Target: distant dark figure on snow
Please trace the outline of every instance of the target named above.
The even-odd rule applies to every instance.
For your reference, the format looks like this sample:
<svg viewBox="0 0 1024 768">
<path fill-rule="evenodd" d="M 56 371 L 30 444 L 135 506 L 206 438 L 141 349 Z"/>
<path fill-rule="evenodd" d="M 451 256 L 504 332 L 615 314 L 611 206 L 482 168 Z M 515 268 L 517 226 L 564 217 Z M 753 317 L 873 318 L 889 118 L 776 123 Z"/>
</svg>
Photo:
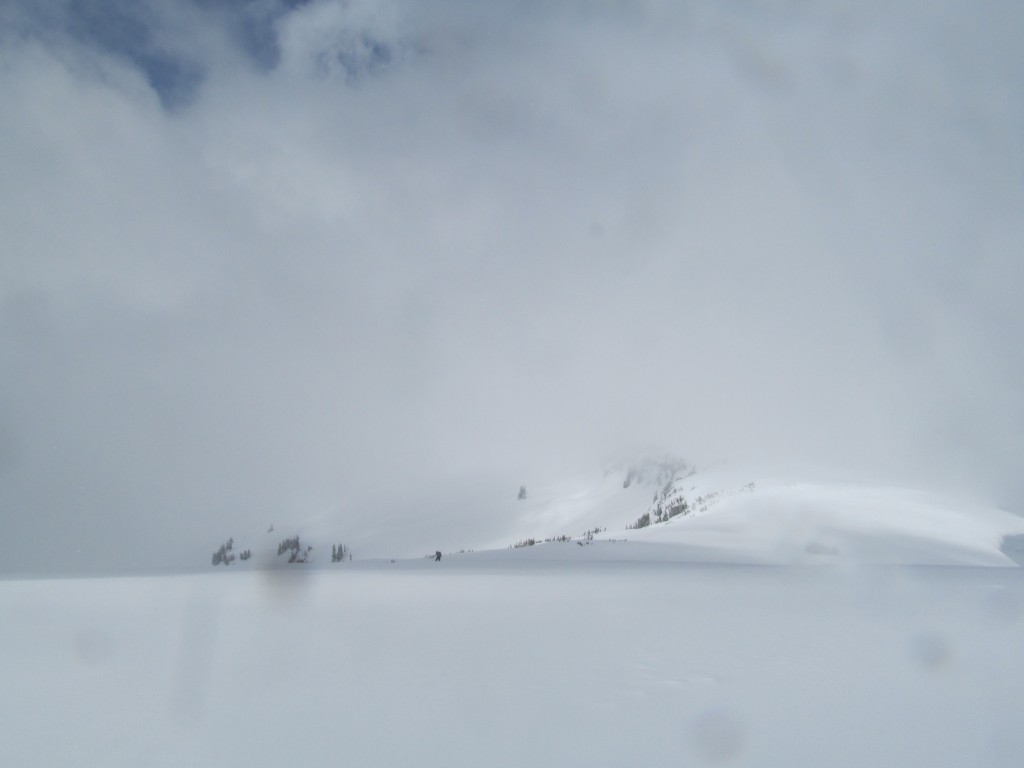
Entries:
<svg viewBox="0 0 1024 768">
<path fill-rule="evenodd" d="M 435 554 L 435 562 L 441 561 L 442 555 L 441 551 L 436 551 Z"/>
</svg>

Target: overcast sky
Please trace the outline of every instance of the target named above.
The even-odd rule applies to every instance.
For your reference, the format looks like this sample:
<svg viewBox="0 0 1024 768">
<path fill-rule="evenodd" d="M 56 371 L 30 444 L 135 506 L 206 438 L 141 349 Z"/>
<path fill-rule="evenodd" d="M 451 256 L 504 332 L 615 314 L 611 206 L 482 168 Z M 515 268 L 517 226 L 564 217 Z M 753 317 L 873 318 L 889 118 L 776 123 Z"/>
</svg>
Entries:
<svg viewBox="0 0 1024 768">
<path fill-rule="evenodd" d="M 0 571 L 204 562 L 219 537 L 324 515 L 377 551 L 432 550 L 431 528 L 465 517 L 470 532 L 487 528 L 487 496 L 591 469 L 649 447 L 697 460 L 812 461 L 901 482 L 959 488 L 1024 513 L 1024 11 L 1016 2 L 497 2 L 356 0 L 352 2 L 17 0 L 0 4 L 0 519 L 6 536 Z"/>
</svg>

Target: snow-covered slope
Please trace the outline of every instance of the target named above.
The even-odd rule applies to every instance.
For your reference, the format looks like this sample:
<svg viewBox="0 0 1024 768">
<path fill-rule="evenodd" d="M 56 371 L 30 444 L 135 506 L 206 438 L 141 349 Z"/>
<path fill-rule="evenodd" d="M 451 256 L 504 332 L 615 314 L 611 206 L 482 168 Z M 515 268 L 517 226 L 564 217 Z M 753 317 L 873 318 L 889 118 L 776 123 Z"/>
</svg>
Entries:
<svg viewBox="0 0 1024 768">
<path fill-rule="evenodd" d="M 1024 534 L 1024 518 L 983 503 L 910 488 L 841 481 L 792 480 L 720 467 L 706 471 L 661 462 L 648 464 L 647 472 L 630 469 L 606 475 L 599 483 L 542 494 L 525 503 L 517 521 L 522 533 L 518 541 L 533 539 L 547 549 L 533 557 L 577 557 L 560 542 L 543 540 L 569 536 L 578 543 L 582 532 L 594 531 L 594 541 L 614 541 L 616 557 L 769 564 L 803 564 L 826 563 L 1014 565 L 1000 549 L 1004 537 Z"/>
<path fill-rule="evenodd" d="M 850 481 L 808 472 L 771 473 L 721 465 L 699 469 L 674 458 L 644 459 L 609 470 L 548 485 L 525 485 L 520 499 L 511 487 L 499 489 L 463 515 L 490 517 L 501 534 L 467 547 L 450 545 L 466 538 L 455 526 L 432 531 L 421 552 L 428 555 L 437 545 L 446 556 L 507 559 L 602 560 L 610 559 L 773 564 L 1015 565 L 1000 548 L 1006 537 L 1024 535 L 1024 518 L 981 502 L 910 488 Z M 340 567 L 363 554 L 357 549 L 338 558 L 339 547 L 349 546 L 343 517 L 320 516 L 310 523 L 240 535 L 231 541 L 235 569 L 278 567 L 296 559 L 295 567 Z M 376 551 L 388 553 L 388 541 L 377 541 Z M 239 558 L 246 550 L 253 555 L 246 563 Z"/>
</svg>

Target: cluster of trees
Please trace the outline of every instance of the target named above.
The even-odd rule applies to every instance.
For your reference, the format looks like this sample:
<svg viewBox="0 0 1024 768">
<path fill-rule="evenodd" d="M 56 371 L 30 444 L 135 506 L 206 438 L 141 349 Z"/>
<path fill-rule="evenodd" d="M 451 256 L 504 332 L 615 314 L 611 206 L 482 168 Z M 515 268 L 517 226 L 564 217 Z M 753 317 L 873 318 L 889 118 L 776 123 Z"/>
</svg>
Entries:
<svg viewBox="0 0 1024 768">
<path fill-rule="evenodd" d="M 691 510 L 688 501 L 683 497 L 666 502 L 662 501 L 657 502 L 655 508 L 655 517 L 654 521 L 658 523 L 664 522 L 676 516 L 683 514 L 688 514 Z"/>
<path fill-rule="evenodd" d="M 663 523 L 679 515 L 684 515 L 691 512 L 691 507 L 685 497 L 680 496 L 673 498 L 656 498 L 652 506 L 653 518 L 650 510 L 644 513 L 632 524 L 627 526 L 627 530 L 634 530 L 647 527 L 654 523 Z"/>
<path fill-rule="evenodd" d="M 587 531 L 575 542 L 579 546 L 585 546 L 592 543 L 596 534 L 600 534 L 608 530 L 599 526 L 598 526 L 593 529 Z"/>
<path fill-rule="evenodd" d="M 534 537 L 526 538 L 509 545 L 510 549 L 530 547 L 542 543 L 566 543 L 574 540 L 574 537 L 563 534 L 541 540 Z M 608 529 L 598 526 L 593 529 L 588 530 L 578 537 L 578 544 L 583 545 L 584 542 L 589 543 L 593 541 L 595 535 L 606 531 Z"/>
<path fill-rule="evenodd" d="M 228 565 L 236 559 L 236 556 L 233 550 L 233 538 L 229 538 L 228 541 L 223 544 L 213 553 L 212 560 L 212 565 L 216 565 L 221 564 Z M 237 558 L 244 561 L 251 557 L 251 551 L 247 549 L 238 553 Z"/>
<path fill-rule="evenodd" d="M 650 512 L 646 512 L 638 518 L 636 522 L 627 526 L 627 530 L 634 530 L 644 528 L 650 526 L 652 522 Z"/>
<path fill-rule="evenodd" d="M 708 508 L 718 501 L 718 500 L 722 495 L 722 491 L 714 491 L 702 496 L 698 496 L 694 501 L 700 512 L 706 512 Z M 754 490 L 751 486 L 750 491 Z"/>
<path fill-rule="evenodd" d="M 296 537 L 287 538 L 281 541 L 278 546 L 277 555 L 279 556 L 288 550 L 298 551 L 300 547 L 300 543 L 299 536 L 294 536 Z"/>
<path fill-rule="evenodd" d="M 311 556 L 312 546 L 301 547 L 299 536 L 297 536 L 285 539 L 279 544 L 277 553 L 279 557 L 286 552 L 290 552 L 288 560 L 289 563 L 307 563 L 311 561 Z"/>
<path fill-rule="evenodd" d="M 678 515 L 684 515 L 691 512 L 691 508 L 686 498 L 676 487 L 676 477 L 672 476 L 665 481 L 661 489 L 654 494 L 650 510 L 653 518 L 653 523 L 663 523 Z"/>
<path fill-rule="evenodd" d="M 313 562 L 312 557 L 313 546 L 303 546 L 298 535 L 282 540 L 278 546 L 277 553 L 279 557 L 288 553 L 288 563 L 300 564 Z M 238 551 L 234 549 L 234 542 L 231 537 L 212 554 L 212 565 L 216 566 L 220 564 L 229 565 L 236 560 L 245 561 L 251 559 L 252 553 L 250 549 Z M 334 544 L 332 548 L 332 563 L 342 562 L 353 559 L 349 549 L 345 544 Z"/>
<path fill-rule="evenodd" d="M 232 551 L 233 547 L 233 538 L 229 538 L 227 542 L 221 545 L 218 550 L 213 553 L 212 560 L 212 565 L 215 566 L 222 563 L 227 566 L 237 558 Z M 242 559 L 248 559 L 246 557 Z"/>
</svg>

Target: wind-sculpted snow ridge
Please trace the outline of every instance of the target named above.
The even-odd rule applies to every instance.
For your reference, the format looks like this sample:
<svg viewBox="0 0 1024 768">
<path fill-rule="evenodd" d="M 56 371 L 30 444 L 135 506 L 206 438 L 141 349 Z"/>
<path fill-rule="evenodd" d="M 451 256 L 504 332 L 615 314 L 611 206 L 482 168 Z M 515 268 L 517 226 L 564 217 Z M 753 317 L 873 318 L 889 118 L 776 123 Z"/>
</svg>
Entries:
<svg viewBox="0 0 1024 768">
<path fill-rule="evenodd" d="M 649 486 L 639 486 L 644 474 L 628 468 L 622 482 L 614 475 L 591 489 L 557 497 L 541 494 L 520 522 L 531 533 L 518 538 L 518 543 L 533 541 L 541 551 L 529 553 L 530 558 L 612 558 L 735 563 L 786 564 L 975 565 L 1011 566 L 1016 563 L 1000 549 L 1007 537 L 1024 534 L 1024 518 L 988 505 L 914 489 L 847 482 L 767 479 L 752 479 L 735 471 L 718 469 L 702 473 L 682 465 L 668 478 L 657 474 L 653 498 L 637 496 L 651 492 Z M 586 535 L 595 542 L 621 540 L 613 550 L 588 551 L 579 536 L 566 543 L 565 534 L 595 527 L 601 532 Z"/>
</svg>

